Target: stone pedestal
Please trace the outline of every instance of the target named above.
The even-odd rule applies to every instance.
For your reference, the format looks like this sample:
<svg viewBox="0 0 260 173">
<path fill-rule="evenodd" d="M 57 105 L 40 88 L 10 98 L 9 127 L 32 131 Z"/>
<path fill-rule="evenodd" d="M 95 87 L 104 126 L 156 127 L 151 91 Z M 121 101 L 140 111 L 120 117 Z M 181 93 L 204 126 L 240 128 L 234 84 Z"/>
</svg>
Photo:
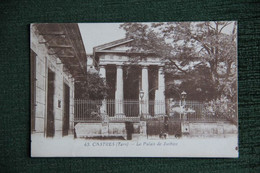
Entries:
<svg viewBox="0 0 260 173">
<path fill-rule="evenodd" d="M 108 131 L 109 125 L 108 121 L 106 121 L 102 122 L 101 134 L 103 136 L 101 137 L 108 136 Z"/>
<path fill-rule="evenodd" d="M 187 122 L 183 121 L 185 122 L 181 122 L 181 130 L 183 134 L 189 134 L 190 131 L 189 122 Z"/>
<path fill-rule="evenodd" d="M 140 121 L 140 135 L 142 136 L 146 136 L 147 134 L 147 130 L 146 121 Z"/>
</svg>

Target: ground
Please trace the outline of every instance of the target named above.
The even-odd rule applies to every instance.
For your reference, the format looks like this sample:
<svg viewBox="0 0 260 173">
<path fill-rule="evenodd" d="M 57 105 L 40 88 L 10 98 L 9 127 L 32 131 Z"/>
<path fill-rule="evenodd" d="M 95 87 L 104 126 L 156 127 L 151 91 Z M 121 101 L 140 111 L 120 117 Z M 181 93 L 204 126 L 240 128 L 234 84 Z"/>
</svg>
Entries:
<svg viewBox="0 0 260 173">
<path fill-rule="evenodd" d="M 33 134 L 31 137 L 32 142 L 31 145 L 31 157 L 96 157 L 98 156 L 103 157 L 127 157 L 125 156 L 134 157 L 238 157 L 238 140 L 237 135 L 202 137 L 194 137 L 184 136 L 180 138 L 163 139 L 155 138 L 147 140 L 147 137 L 140 138 L 132 141 L 113 139 L 109 140 L 87 139 L 79 138 L 75 139 L 71 136 L 55 138 L 45 138 L 40 135 Z"/>
</svg>

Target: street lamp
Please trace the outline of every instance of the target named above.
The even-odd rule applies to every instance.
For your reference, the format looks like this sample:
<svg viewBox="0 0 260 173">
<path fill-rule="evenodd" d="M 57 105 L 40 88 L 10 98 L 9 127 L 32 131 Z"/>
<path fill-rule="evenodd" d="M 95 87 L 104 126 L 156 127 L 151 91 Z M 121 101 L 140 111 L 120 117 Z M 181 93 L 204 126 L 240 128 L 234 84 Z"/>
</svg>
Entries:
<svg viewBox="0 0 260 173">
<path fill-rule="evenodd" d="M 187 94 L 184 90 L 181 94 L 182 99 L 185 100 L 187 95 Z"/>
<path fill-rule="evenodd" d="M 141 101 L 143 99 L 144 95 L 144 91 L 142 90 L 140 90 L 140 95 Z"/>
<path fill-rule="evenodd" d="M 184 90 L 181 94 L 182 101 L 183 103 L 182 102 L 183 112 L 183 118 L 186 119 L 185 108 L 186 102 L 185 101 L 187 94 Z"/>
<path fill-rule="evenodd" d="M 139 118 L 143 118 L 142 107 L 143 103 L 144 91 L 142 90 L 141 89 L 139 94 L 141 99 L 141 117 Z"/>
</svg>

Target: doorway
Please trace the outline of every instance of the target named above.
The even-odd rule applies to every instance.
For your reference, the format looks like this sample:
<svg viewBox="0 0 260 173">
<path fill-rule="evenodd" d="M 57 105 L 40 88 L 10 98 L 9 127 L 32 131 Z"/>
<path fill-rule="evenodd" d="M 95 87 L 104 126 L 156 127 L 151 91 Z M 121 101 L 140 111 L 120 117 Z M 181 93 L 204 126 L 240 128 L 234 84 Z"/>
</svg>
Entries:
<svg viewBox="0 0 260 173">
<path fill-rule="evenodd" d="M 70 108 L 70 89 L 68 85 L 64 83 L 64 100 L 63 111 L 64 109 L 63 114 L 63 125 L 62 134 L 63 136 L 67 136 L 68 134 L 69 128 Z"/>
<path fill-rule="evenodd" d="M 54 87 L 55 73 L 48 69 L 48 80 L 47 97 L 47 133 L 47 137 L 53 137 L 54 135 L 55 128 L 54 125 Z"/>
<path fill-rule="evenodd" d="M 31 49 L 30 55 L 31 57 L 30 56 L 31 64 L 30 63 L 31 71 L 31 77 L 30 75 L 31 79 L 30 79 L 31 81 L 31 132 L 32 134 L 35 130 L 35 120 L 36 104 L 36 53 Z"/>
</svg>

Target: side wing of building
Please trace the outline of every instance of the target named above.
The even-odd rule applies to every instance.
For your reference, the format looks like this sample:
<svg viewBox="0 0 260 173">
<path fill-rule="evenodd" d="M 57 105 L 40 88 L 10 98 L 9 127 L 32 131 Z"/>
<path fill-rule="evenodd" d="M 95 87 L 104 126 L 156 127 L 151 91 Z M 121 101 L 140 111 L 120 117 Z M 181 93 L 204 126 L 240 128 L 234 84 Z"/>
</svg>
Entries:
<svg viewBox="0 0 260 173">
<path fill-rule="evenodd" d="M 74 124 L 74 93 L 75 83 L 79 80 L 86 79 L 86 54 L 78 26 L 77 24 L 31 24 L 31 58 L 30 56 L 31 63 L 31 130 L 32 134 L 39 134 L 46 137 L 63 136 L 73 134 Z"/>
</svg>

